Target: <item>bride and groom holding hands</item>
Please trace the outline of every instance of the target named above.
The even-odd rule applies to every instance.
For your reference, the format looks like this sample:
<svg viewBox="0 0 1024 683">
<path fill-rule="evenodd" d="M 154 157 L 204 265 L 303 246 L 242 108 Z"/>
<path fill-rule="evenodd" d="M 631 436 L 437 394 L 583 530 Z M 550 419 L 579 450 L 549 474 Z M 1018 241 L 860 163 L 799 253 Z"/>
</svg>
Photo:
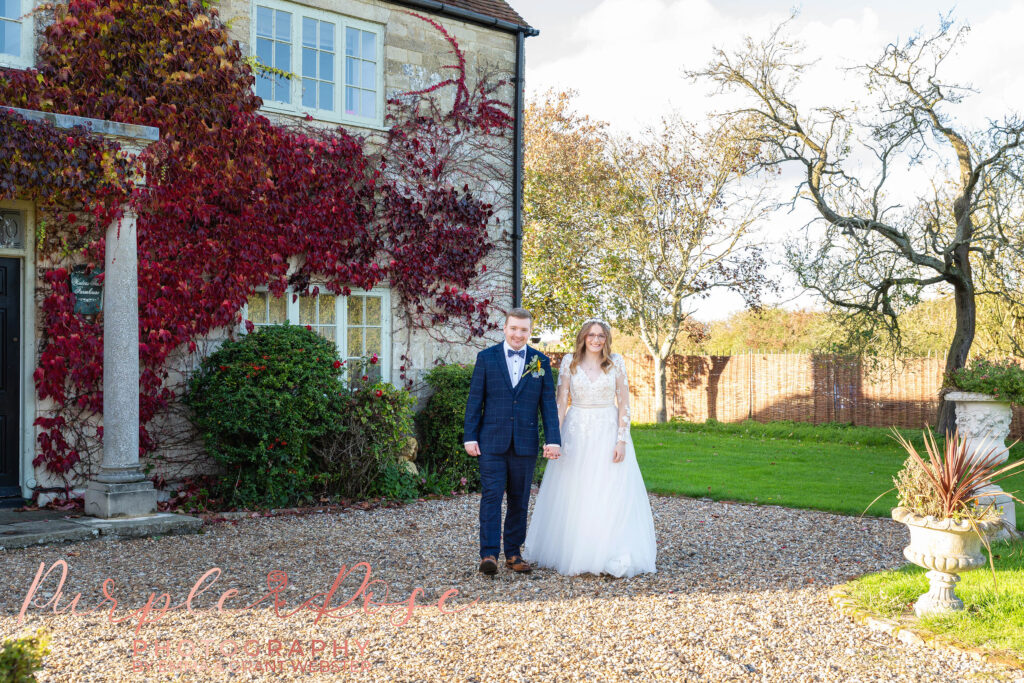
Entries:
<svg viewBox="0 0 1024 683">
<path fill-rule="evenodd" d="M 566 575 L 606 573 L 621 578 L 655 570 L 656 546 L 652 512 L 631 439 L 628 382 L 622 356 L 611 352 L 611 329 L 603 320 L 586 320 L 576 337 L 574 351 L 562 357 L 556 389 L 548 358 L 526 344 L 532 330 L 532 314 L 518 307 L 508 312 L 504 327 L 505 340 L 477 354 L 465 414 L 464 433 L 466 453 L 479 459 L 482 493 L 480 505 L 480 572 L 497 574 L 499 552 L 503 545 L 506 567 L 516 572 L 530 572 L 534 563 Z M 545 431 L 544 457 L 548 459 L 531 521 L 527 527 L 528 506 L 539 447 L 538 412 Z M 503 496 L 508 498 L 502 534 L 501 509 Z"/>
</svg>

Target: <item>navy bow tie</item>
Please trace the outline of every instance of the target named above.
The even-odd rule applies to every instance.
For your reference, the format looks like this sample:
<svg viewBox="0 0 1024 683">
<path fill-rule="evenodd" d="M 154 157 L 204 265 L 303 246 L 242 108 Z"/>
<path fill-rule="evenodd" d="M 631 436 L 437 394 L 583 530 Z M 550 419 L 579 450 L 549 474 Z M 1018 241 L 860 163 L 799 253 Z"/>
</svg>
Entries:
<svg viewBox="0 0 1024 683">
<path fill-rule="evenodd" d="M 507 353 L 507 357 L 519 356 L 521 358 L 525 359 L 525 355 L 526 349 L 521 349 L 517 351 L 510 349 L 506 349 Z"/>
</svg>

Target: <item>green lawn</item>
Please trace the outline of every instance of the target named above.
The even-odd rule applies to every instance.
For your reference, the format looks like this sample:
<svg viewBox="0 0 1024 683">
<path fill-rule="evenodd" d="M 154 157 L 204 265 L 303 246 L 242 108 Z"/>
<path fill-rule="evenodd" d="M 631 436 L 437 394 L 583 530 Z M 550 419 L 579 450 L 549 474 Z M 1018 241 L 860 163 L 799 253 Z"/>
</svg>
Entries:
<svg viewBox="0 0 1024 683">
<path fill-rule="evenodd" d="M 648 490 L 655 493 L 680 495 L 818 509 L 859 516 L 877 495 L 893 486 L 892 479 L 906 457 L 886 429 L 832 424 L 820 425 L 786 422 L 761 423 L 749 421 L 736 424 L 675 422 L 658 425 L 634 425 L 631 430 L 639 462 Z M 897 502 L 894 490 L 881 498 L 868 509 L 868 515 L 888 516 Z M 1024 499 L 1024 472 L 1004 482 L 1003 487 Z M 905 437 L 922 445 L 921 431 L 900 430 Z M 1011 460 L 1024 456 L 1024 445 L 1018 444 L 1011 452 Z M 1018 527 L 1024 528 L 1024 508 L 1017 506 Z"/>
<path fill-rule="evenodd" d="M 1011 550 L 1004 545 L 994 545 L 992 549 L 996 572 L 996 583 L 989 566 L 961 574 L 961 581 L 957 584 L 956 593 L 965 602 L 966 610 L 951 615 L 922 618 L 916 625 L 933 633 L 949 636 L 962 643 L 1024 654 L 1024 553 L 1018 546 Z M 918 597 L 929 589 L 925 570 L 912 564 L 899 570 L 873 573 L 849 583 L 851 597 L 874 613 L 889 617 L 897 617 L 909 610 Z"/>
<path fill-rule="evenodd" d="M 648 489 L 652 492 L 818 509 L 859 516 L 877 495 L 893 486 L 892 479 L 906 457 L 888 430 L 840 425 L 817 425 L 778 422 L 765 424 L 750 421 L 738 424 L 704 423 L 678 423 L 633 426 L 632 433 L 638 459 Z M 996 583 L 988 567 L 963 574 L 956 590 L 968 609 L 952 615 L 920 620 L 914 627 L 951 638 L 964 644 L 1024 654 L 1024 550 L 1000 545 L 992 546 L 996 570 Z M 890 617 L 903 615 L 928 587 L 924 569 L 910 565 L 901 569 L 867 575 L 848 584 L 851 597 L 872 612 Z M 888 516 L 897 499 L 892 491 L 873 504 L 866 514 Z M 1024 491 L 1024 472 L 1002 483 L 1006 491 Z M 905 437 L 922 446 L 920 430 L 900 430 Z M 1011 451 L 1010 460 L 1024 458 L 1024 446 L 1018 445 Z M 1024 508 L 1017 506 L 1018 528 L 1024 528 Z"/>
</svg>

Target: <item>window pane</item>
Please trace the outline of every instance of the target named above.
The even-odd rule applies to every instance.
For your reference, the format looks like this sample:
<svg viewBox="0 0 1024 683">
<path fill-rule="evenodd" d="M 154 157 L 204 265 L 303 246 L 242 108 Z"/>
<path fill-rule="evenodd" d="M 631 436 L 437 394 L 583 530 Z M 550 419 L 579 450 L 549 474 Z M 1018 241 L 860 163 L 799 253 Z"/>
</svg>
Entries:
<svg viewBox="0 0 1024 683">
<path fill-rule="evenodd" d="M 336 320 L 336 297 L 332 294 L 321 294 L 319 297 L 319 323 L 322 325 L 334 325 Z"/>
<path fill-rule="evenodd" d="M 334 55 L 330 53 L 321 52 L 319 58 L 319 74 L 318 76 L 321 80 L 333 82 L 334 80 L 334 72 L 333 68 L 334 64 Z"/>
<path fill-rule="evenodd" d="M 346 61 L 346 71 L 345 73 L 346 85 L 355 86 L 359 86 L 359 60 L 347 56 Z"/>
<path fill-rule="evenodd" d="M 282 324 L 287 320 L 286 305 L 286 295 L 281 297 L 276 297 L 269 293 L 269 310 L 268 323 L 273 324 Z"/>
<path fill-rule="evenodd" d="M 265 75 L 261 75 L 256 78 L 257 95 L 264 100 L 271 100 L 273 95 L 273 78 Z"/>
<path fill-rule="evenodd" d="M 257 36 L 270 37 L 273 35 L 273 9 L 261 6 L 257 6 Z"/>
<path fill-rule="evenodd" d="M 364 355 L 381 354 L 381 332 L 380 328 L 366 328 L 365 345 Z"/>
<path fill-rule="evenodd" d="M 267 321 L 267 312 L 266 308 L 267 304 L 267 293 L 257 292 L 250 296 L 247 302 L 248 312 L 247 318 L 255 324 L 265 324 Z"/>
<path fill-rule="evenodd" d="M 324 326 L 318 327 L 318 333 L 325 338 L 333 342 L 336 340 L 336 331 L 334 327 Z"/>
<path fill-rule="evenodd" d="M 280 43 L 275 43 L 275 59 L 273 66 L 284 71 L 291 71 L 291 64 L 290 60 L 291 52 L 291 48 L 290 44 L 278 42 Z"/>
<path fill-rule="evenodd" d="M 299 325 L 313 325 L 317 324 L 316 315 L 316 297 L 308 296 L 299 296 Z"/>
<path fill-rule="evenodd" d="M 317 24 L 316 20 L 307 17 L 303 17 L 302 22 L 302 42 L 304 46 L 313 47 L 315 48 L 317 43 L 316 38 L 316 30 Z"/>
<path fill-rule="evenodd" d="M 346 100 L 345 109 L 346 113 L 355 114 L 358 110 L 358 102 L 359 100 L 358 96 L 359 90 L 349 87 L 346 90 Z"/>
<path fill-rule="evenodd" d="M 302 55 L 302 74 L 303 78 L 316 78 L 317 74 L 316 70 L 317 62 L 315 50 L 308 48 L 303 48 Z"/>
<path fill-rule="evenodd" d="M 291 14 L 286 12 L 276 11 L 276 30 L 275 35 L 277 39 L 291 43 Z"/>
<path fill-rule="evenodd" d="M 364 61 L 361 63 L 362 67 L 362 72 L 360 80 L 360 86 L 367 89 L 375 89 L 376 73 L 376 64 L 373 62 L 368 62 Z"/>
<path fill-rule="evenodd" d="M 328 83 L 320 83 L 320 95 L 319 108 L 323 110 L 334 111 L 334 88 L 332 84 Z"/>
<path fill-rule="evenodd" d="M 364 320 L 363 315 L 364 301 L 364 297 L 360 296 L 350 296 L 348 299 L 348 317 L 347 321 L 349 325 L 362 325 Z"/>
<path fill-rule="evenodd" d="M 13 22 L 0 20 L 0 53 L 8 54 L 16 56 L 21 56 L 21 26 L 20 22 Z"/>
<path fill-rule="evenodd" d="M 376 37 L 374 33 L 368 32 L 362 32 L 362 49 L 361 54 L 364 59 L 376 59 Z"/>
<path fill-rule="evenodd" d="M 361 105 L 359 113 L 360 116 L 371 118 L 375 117 L 375 105 L 376 99 L 374 93 L 365 90 L 361 91 L 360 102 Z"/>
<path fill-rule="evenodd" d="M 267 66 L 273 66 L 273 44 L 270 39 L 262 38 L 258 38 L 256 45 L 256 56 L 261 63 Z"/>
<path fill-rule="evenodd" d="M 366 297 L 366 323 L 370 325 L 381 325 L 381 305 L 382 301 L 381 297 L 375 296 Z"/>
<path fill-rule="evenodd" d="M 350 27 L 346 29 L 345 50 L 345 54 L 349 56 L 359 56 L 359 30 Z"/>
<path fill-rule="evenodd" d="M 347 335 L 348 343 L 348 347 L 347 351 L 350 357 L 358 357 L 363 355 L 363 328 L 350 328 Z"/>
<path fill-rule="evenodd" d="M 317 85 L 315 81 L 310 80 L 308 81 L 303 81 L 301 88 L 302 90 L 302 106 L 309 108 L 316 108 L 317 105 L 316 100 Z"/>
<path fill-rule="evenodd" d="M 320 49 L 332 52 L 334 51 L 334 40 L 335 24 L 328 22 L 320 22 Z"/>
<path fill-rule="evenodd" d="M 18 19 L 22 16 L 21 5 L 21 0 L 0 0 L 0 17 L 4 17 L 12 19 Z"/>
<path fill-rule="evenodd" d="M 273 99 L 286 103 L 291 103 L 290 90 L 290 81 L 283 77 L 276 77 L 275 82 L 275 95 Z"/>
</svg>

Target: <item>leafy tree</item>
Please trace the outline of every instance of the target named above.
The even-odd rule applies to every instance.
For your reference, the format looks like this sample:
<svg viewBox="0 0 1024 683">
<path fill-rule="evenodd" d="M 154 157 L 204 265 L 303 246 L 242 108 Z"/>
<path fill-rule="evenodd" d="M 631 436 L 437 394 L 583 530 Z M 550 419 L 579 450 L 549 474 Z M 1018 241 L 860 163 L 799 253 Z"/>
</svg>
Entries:
<svg viewBox="0 0 1024 683">
<path fill-rule="evenodd" d="M 605 155 L 606 125 L 574 111 L 572 105 L 573 92 L 549 91 L 540 97 L 530 100 L 525 107 L 523 286 L 524 304 L 537 315 L 540 323 L 553 329 L 572 330 L 601 307 L 595 281 L 600 265 L 595 236 L 602 234 L 613 204 L 607 196 L 612 170 Z"/>
<path fill-rule="evenodd" d="M 787 259 L 803 285 L 819 293 L 830 305 L 862 317 L 858 325 L 868 343 L 882 330 L 900 347 L 899 314 L 942 286 L 951 288 L 956 315 L 946 369 L 948 373 L 964 365 L 976 333 L 976 261 L 985 259 L 994 270 L 1008 262 L 998 254 L 1024 254 L 1024 238 L 1012 230 L 1006 177 L 1018 178 L 1024 120 L 1011 114 L 976 131 L 953 120 L 951 106 L 961 101 L 967 89 L 939 75 L 967 33 L 966 25 L 956 29 L 947 17 L 935 33 L 888 45 L 876 62 L 859 67 L 871 105 L 862 98 L 859 108 L 828 106 L 806 109 L 794 99 L 793 90 L 807 64 L 798 59 L 802 48 L 784 36 L 785 23 L 760 42 L 750 37 L 732 54 L 720 49 L 705 70 L 690 75 L 710 78 L 724 91 L 740 91 L 750 103 L 732 113 L 753 117 L 749 138 L 766 146 L 765 167 L 797 166 L 803 175 L 792 201 L 807 199 L 819 215 L 808 237 L 788 244 Z M 892 187 L 894 176 L 905 180 L 922 164 L 936 169 L 916 190 L 904 193 Z M 952 405 L 942 405 L 938 428 L 945 430 L 952 427 Z M 1007 296 L 1005 291 L 992 290 L 994 296 Z"/>
<path fill-rule="evenodd" d="M 727 120 L 702 131 L 678 118 L 667 118 L 657 129 L 647 128 L 639 138 L 621 137 L 611 143 L 610 154 L 614 170 L 613 192 L 619 203 L 615 219 L 609 222 L 601 243 L 601 299 L 622 330 L 641 339 L 654 360 L 655 414 L 658 423 L 666 420 L 666 363 L 689 324 L 691 303 L 721 287 L 740 292 L 751 306 L 758 306 L 761 292 L 771 286 L 764 273 L 765 265 L 760 248 L 751 238 L 756 222 L 766 214 L 765 185 L 743 176 L 759 151 L 756 143 L 747 142 L 742 122 Z"/>
</svg>

